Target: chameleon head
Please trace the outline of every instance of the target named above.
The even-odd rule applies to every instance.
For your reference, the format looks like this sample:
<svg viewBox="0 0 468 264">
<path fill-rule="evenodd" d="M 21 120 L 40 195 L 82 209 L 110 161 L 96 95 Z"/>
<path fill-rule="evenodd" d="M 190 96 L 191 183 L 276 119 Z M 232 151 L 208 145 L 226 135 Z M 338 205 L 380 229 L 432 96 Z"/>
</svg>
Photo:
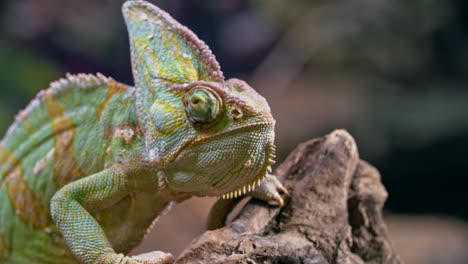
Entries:
<svg viewBox="0 0 468 264">
<path fill-rule="evenodd" d="M 147 2 L 139 0 L 127 0 L 123 6 L 123 11 L 129 34 L 132 59 L 132 67 L 136 86 L 135 95 L 138 118 L 145 131 L 146 159 L 165 174 L 167 183 L 174 191 L 200 195 L 223 195 L 236 196 L 250 189 L 265 176 L 270 167 L 274 154 L 274 121 L 266 100 L 243 81 L 233 79 L 226 81 L 214 56 L 204 42 L 198 39 L 194 33 L 176 21 L 168 14 Z"/>
<path fill-rule="evenodd" d="M 165 170 L 168 184 L 177 191 L 203 195 L 226 195 L 230 197 L 237 196 L 253 189 L 267 173 L 270 169 L 274 158 L 274 121 L 266 100 L 243 81 L 232 79 L 221 85 L 215 83 L 199 82 L 181 88 L 185 115 L 193 137 L 184 142 L 183 146 L 173 155 L 173 160 Z"/>
</svg>

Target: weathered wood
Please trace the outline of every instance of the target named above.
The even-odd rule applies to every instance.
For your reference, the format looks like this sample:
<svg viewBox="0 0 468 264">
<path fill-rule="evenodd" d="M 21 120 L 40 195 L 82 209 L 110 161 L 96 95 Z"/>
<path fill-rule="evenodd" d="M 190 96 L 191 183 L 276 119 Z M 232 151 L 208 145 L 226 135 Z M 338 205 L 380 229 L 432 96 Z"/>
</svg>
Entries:
<svg viewBox="0 0 468 264">
<path fill-rule="evenodd" d="M 359 263 L 401 263 L 388 238 L 382 216 L 382 208 L 387 196 L 387 192 L 381 183 L 378 171 L 365 162 L 360 161 L 354 139 L 346 131 L 337 130 L 324 137 L 308 141 L 297 147 L 275 172 L 290 192 L 283 209 L 269 206 L 262 202 L 252 199 L 232 222 L 222 228 L 212 231 L 207 231 L 189 245 L 179 257 L 175 263 Z"/>
</svg>

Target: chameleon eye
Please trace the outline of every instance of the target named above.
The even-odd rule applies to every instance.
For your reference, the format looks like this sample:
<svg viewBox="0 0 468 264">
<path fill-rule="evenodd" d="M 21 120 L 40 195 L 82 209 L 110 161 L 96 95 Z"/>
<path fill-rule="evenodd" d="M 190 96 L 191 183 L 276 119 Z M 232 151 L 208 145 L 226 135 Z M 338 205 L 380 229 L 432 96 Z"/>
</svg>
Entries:
<svg viewBox="0 0 468 264">
<path fill-rule="evenodd" d="M 217 120 L 221 113 L 221 109 L 222 105 L 221 98 L 212 90 L 208 88 L 204 87 L 195 87 L 186 93 L 183 100 L 185 107 L 186 116 L 193 124 L 197 125 L 201 125 L 211 123 L 216 120 Z"/>
</svg>

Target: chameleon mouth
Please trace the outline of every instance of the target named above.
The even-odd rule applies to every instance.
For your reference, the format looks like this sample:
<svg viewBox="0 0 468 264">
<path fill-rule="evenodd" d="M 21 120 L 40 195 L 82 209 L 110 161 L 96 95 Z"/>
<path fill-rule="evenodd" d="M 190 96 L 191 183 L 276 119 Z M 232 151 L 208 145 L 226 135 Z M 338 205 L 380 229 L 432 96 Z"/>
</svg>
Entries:
<svg viewBox="0 0 468 264">
<path fill-rule="evenodd" d="M 234 190 L 221 195 L 217 198 L 226 199 L 231 199 L 239 197 L 244 195 L 249 192 L 254 191 L 256 187 L 260 186 L 262 181 L 267 174 L 273 172 L 271 167 L 275 162 L 276 155 L 275 154 L 276 148 L 273 143 L 269 142 L 266 146 L 266 150 L 265 159 L 264 165 L 258 174 L 248 183 Z"/>
</svg>

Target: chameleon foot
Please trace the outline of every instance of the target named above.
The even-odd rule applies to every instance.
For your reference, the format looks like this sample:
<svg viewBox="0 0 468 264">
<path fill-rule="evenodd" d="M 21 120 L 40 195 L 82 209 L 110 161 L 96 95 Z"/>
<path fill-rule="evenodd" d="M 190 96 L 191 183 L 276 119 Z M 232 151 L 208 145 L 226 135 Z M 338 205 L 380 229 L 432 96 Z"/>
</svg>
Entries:
<svg viewBox="0 0 468 264">
<path fill-rule="evenodd" d="M 172 264 L 175 260 L 172 254 L 160 251 L 152 251 L 152 252 L 141 254 L 137 256 L 132 257 L 132 259 L 137 261 L 137 263 L 142 264 Z"/>
<path fill-rule="evenodd" d="M 167 253 L 160 251 L 154 251 L 152 252 L 146 253 L 139 255 L 131 257 L 125 256 L 122 254 L 107 254 L 98 260 L 96 263 L 109 264 L 172 264 L 175 260 L 171 253 Z"/>
<path fill-rule="evenodd" d="M 281 195 L 287 195 L 288 191 L 277 178 L 276 176 L 268 174 L 262 181 L 259 187 L 258 187 L 253 191 L 247 194 L 249 195 L 262 200 L 266 201 L 272 205 L 277 205 L 281 207 L 284 205 L 284 201 Z"/>
</svg>

